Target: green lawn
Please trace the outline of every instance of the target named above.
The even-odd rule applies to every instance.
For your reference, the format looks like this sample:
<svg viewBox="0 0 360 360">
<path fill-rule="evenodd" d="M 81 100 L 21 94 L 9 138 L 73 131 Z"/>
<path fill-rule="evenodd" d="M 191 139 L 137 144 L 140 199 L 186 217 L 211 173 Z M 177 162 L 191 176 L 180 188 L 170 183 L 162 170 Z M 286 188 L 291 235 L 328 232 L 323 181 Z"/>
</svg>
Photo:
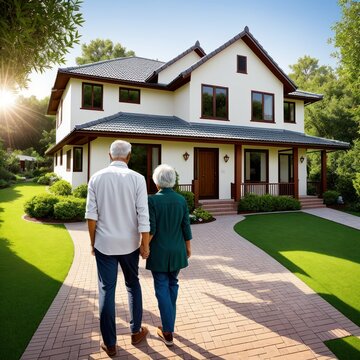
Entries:
<svg viewBox="0 0 360 360">
<path fill-rule="evenodd" d="M 28 183 L 22 183 L 9 188 L 0 190 L 0 319 L 0 359 L 19 359 L 55 296 L 67 274 L 73 260 L 73 243 L 68 233 L 63 225 L 46 225 L 24 221 L 21 217 L 24 213 L 23 206 L 25 200 L 30 198 L 34 195 L 45 191 L 45 186 Z"/>
<path fill-rule="evenodd" d="M 290 270 L 315 291 L 360 327 L 360 293 L 359 289 L 360 267 L 360 231 L 304 213 L 286 213 L 280 214 L 255 215 L 247 216 L 245 220 L 235 225 L 235 231 L 248 240 L 262 249 Z M 360 352 L 360 346 L 358 341 L 356 350 Z"/>
</svg>

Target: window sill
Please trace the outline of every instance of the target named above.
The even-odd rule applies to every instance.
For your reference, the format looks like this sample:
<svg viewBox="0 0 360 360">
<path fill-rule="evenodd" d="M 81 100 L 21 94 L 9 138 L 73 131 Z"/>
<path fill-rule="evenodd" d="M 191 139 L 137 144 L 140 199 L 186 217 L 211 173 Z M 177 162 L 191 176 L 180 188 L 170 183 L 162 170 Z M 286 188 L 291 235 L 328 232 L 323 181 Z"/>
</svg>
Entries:
<svg viewBox="0 0 360 360">
<path fill-rule="evenodd" d="M 265 123 L 275 124 L 275 120 L 270 121 L 268 120 L 255 120 L 251 119 L 250 121 L 252 122 L 256 122 Z"/>
<path fill-rule="evenodd" d="M 102 107 L 101 109 L 99 108 L 94 108 L 82 107 L 79 109 L 83 110 L 87 110 L 100 111 L 104 111 Z"/>
<path fill-rule="evenodd" d="M 208 117 L 201 116 L 200 119 L 211 120 L 227 121 L 229 121 L 229 119 L 225 118 Z"/>
<path fill-rule="evenodd" d="M 123 101 L 119 100 L 119 103 L 123 103 L 130 104 L 140 105 L 140 102 L 125 101 Z"/>
<path fill-rule="evenodd" d="M 294 121 L 284 121 L 285 124 L 296 124 L 296 122 Z"/>
</svg>

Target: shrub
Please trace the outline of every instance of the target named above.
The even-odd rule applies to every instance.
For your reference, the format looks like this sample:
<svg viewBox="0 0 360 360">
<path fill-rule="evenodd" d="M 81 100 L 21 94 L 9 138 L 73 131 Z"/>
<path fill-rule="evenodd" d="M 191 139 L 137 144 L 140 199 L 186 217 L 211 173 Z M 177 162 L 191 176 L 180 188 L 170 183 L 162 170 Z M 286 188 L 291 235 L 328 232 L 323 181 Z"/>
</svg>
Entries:
<svg viewBox="0 0 360 360">
<path fill-rule="evenodd" d="M 55 219 L 62 220 L 83 220 L 85 215 L 86 200 L 72 197 L 64 197 L 54 205 L 54 215 Z"/>
<path fill-rule="evenodd" d="M 0 179 L 0 188 L 5 188 L 9 186 L 10 185 L 9 182 L 3 179 Z"/>
<path fill-rule="evenodd" d="M 53 217 L 54 213 L 54 206 L 59 200 L 59 198 L 52 194 L 44 193 L 35 196 L 26 202 L 24 206 L 25 213 L 30 216 L 36 218 L 49 218 Z"/>
<path fill-rule="evenodd" d="M 352 178 L 348 176 L 340 176 L 337 181 L 335 189 L 339 194 L 340 195 L 342 195 L 344 202 L 349 203 L 355 202 L 357 200 L 357 196 L 355 188 L 354 189 Z"/>
<path fill-rule="evenodd" d="M 194 204 L 194 194 L 193 192 L 185 191 L 178 191 L 178 193 L 184 197 L 187 203 L 189 210 L 190 214 L 194 209 L 195 205 Z"/>
<path fill-rule="evenodd" d="M 201 219 L 207 221 L 212 219 L 213 218 L 212 214 L 200 207 L 198 208 L 197 208 L 193 211 L 193 215 L 196 216 L 197 219 Z"/>
<path fill-rule="evenodd" d="M 87 198 L 88 186 L 87 184 L 81 184 L 73 190 L 73 196 L 77 198 Z"/>
<path fill-rule="evenodd" d="M 353 186 L 355 190 L 358 197 L 360 198 L 360 173 L 356 173 L 355 176 L 355 177 L 352 182 L 353 182 Z"/>
<path fill-rule="evenodd" d="M 46 185 L 50 185 L 60 180 L 60 179 L 57 174 L 53 173 L 55 172 L 49 172 L 51 173 L 47 173 L 44 175 L 39 177 L 38 182 L 40 184 Z"/>
<path fill-rule="evenodd" d="M 248 194 L 239 201 L 238 208 L 239 212 L 245 211 L 260 212 L 284 211 L 291 210 L 300 210 L 301 206 L 300 202 L 296 199 L 286 196 L 275 196 L 267 194 L 265 195 Z"/>
<path fill-rule="evenodd" d="M 49 172 L 49 168 L 45 167 L 41 167 L 33 170 L 33 175 L 37 177 L 42 176 Z"/>
<path fill-rule="evenodd" d="M 65 180 L 58 180 L 60 181 L 56 181 L 49 189 L 50 192 L 56 195 L 66 196 L 71 195 L 72 191 L 72 187 L 70 183 Z"/>
<path fill-rule="evenodd" d="M 2 179 L 8 182 L 11 181 L 16 180 L 16 176 L 12 173 L 4 168 L 0 168 L 0 179 Z"/>
<path fill-rule="evenodd" d="M 340 193 L 336 191 L 332 190 L 330 190 L 323 193 L 323 200 L 324 204 L 328 205 L 332 205 L 337 204 L 338 197 L 340 196 Z"/>
<path fill-rule="evenodd" d="M 360 200 L 359 202 L 353 203 L 349 206 L 349 210 L 352 211 L 356 212 L 360 212 Z"/>
</svg>

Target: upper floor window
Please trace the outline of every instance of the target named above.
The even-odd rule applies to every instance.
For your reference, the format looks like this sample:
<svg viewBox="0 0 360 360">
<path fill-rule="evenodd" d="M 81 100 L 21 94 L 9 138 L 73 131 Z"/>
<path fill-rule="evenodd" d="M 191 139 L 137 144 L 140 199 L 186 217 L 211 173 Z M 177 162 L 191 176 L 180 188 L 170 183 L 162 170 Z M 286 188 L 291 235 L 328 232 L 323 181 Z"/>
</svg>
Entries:
<svg viewBox="0 0 360 360">
<path fill-rule="evenodd" d="M 228 120 L 228 88 L 215 86 L 206 85 L 202 85 L 202 118 L 216 119 L 223 120 Z"/>
<path fill-rule="evenodd" d="M 237 72 L 240 73 L 247 73 L 247 57 L 245 56 L 238 55 L 237 58 Z"/>
<path fill-rule="evenodd" d="M 55 166 L 59 165 L 58 164 L 58 158 L 57 153 L 54 154 Z"/>
<path fill-rule="evenodd" d="M 120 88 L 119 91 L 119 101 L 122 102 L 131 103 L 140 104 L 140 90 L 138 89 L 124 88 Z"/>
<path fill-rule="evenodd" d="M 63 112 L 63 99 L 61 99 L 59 105 L 58 112 L 56 118 L 57 127 L 59 127 L 60 126 L 62 122 Z"/>
<path fill-rule="evenodd" d="M 99 110 L 103 110 L 103 86 L 98 84 L 94 84 L 84 83 L 82 85 L 82 108 L 84 109 Z"/>
<path fill-rule="evenodd" d="M 74 147 L 73 152 L 74 150 L 73 161 L 73 171 L 76 172 L 82 172 L 83 164 L 83 148 L 81 147 Z"/>
<path fill-rule="evenodd" d="M 63 151 L 61 148 L 60 153 L 60 164 L 62 167 L 63 163 Z"/>
<path fill-rule="evenodd" d="M 252 91 L 252 121 L 274 122 L 274 95 L 272 94 Z"/>
<path fill-rule="evenodd" d="M 284 122 L 291 123 L 295 123 L 295 103 L 293 102 L 284 101 Z"/>
</svg>

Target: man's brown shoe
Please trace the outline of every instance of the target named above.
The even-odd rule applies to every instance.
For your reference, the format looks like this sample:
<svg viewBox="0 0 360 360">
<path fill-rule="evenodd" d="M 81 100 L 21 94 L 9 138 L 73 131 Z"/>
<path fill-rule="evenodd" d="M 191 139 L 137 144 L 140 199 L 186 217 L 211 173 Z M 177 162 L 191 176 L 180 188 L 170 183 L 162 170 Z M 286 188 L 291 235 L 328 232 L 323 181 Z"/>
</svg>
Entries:
<svg viewBox="0 0 360 360">
<path fill-rule="evenodd" d="M 148 332 L 148 331 L 147 327 L 143 326 L 142 326 L 139 332 L 131 335 L 131 344 L 134 345 L 135 345 L 141 342 L 147 336 Z"/>
<path fill-rule="evenodd" d="M 113 357 L 116 356 L 117 352 L 117 350 L 116 345 L 110 346 L 108 346 L 103 343 L 101 343 L 101 348 L 106 352 L 109 357 Z"/>
<path fill-rule="evenodd" d="M 159 326 L 157 330 L 157 334 L 162 341 L 168 346 L 172 346 L 173 344 L 173 335 L 170 331 L 170 333 L 164 333 L 161 326 Z"/>
</svg>

